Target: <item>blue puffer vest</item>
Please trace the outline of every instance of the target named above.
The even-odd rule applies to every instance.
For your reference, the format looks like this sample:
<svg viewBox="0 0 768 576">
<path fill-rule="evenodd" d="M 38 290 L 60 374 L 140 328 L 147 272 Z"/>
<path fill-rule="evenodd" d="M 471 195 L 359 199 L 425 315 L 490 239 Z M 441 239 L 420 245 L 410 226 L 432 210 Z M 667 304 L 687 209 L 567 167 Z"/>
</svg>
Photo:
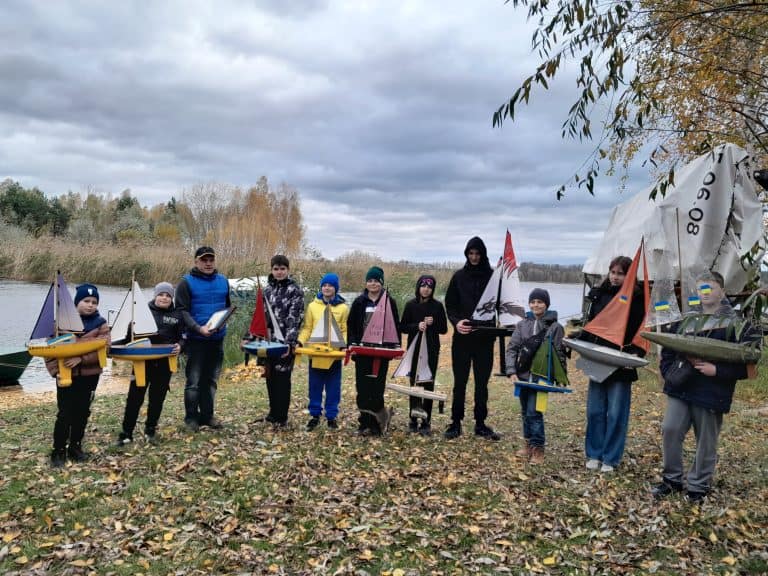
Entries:
<svg viewBox="0 0 768 576">
<path fill-rule="evenodd" d="M 229 283 L 223 275 L 217 273 L 209 276 L 185 274 L 184 278 L 188 284 L 191 298 L 190 305 L 190 312 L 196 323 L 203 326 L 214 313 L 225 308 L 229 291 Z M 207 340 L 223 340 L 226 334 L 226 325 L 206 339 L 195 332 L 187 335 L 192 339 Z"/>
</svg>

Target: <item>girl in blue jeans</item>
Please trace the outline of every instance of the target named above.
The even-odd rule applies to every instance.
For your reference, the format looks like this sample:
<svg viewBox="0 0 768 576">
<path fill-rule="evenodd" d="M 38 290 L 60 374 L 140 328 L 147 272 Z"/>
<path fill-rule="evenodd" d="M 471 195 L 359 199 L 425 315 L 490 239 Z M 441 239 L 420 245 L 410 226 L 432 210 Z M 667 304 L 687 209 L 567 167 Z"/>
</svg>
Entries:
<svg viewBox="0 0 768 576">
<path fill-rule="evenodd" d="M 605 473 L 613 472 L 622 460 L 628 428 L 631 400 L 631 384 L 638 379 L 637 372 L 634 368 L 623 368 L 616 371 L 601 383 L 590 379 L 587 398 L 587 421 L 585 443 L 586 467 L 591 470 L 598 470 Z M 632 261 L 628 256 L 618 256 L 611 261 L 608 275 L 602 283 L 590 291 L 587 297 L 591 302 L 587 320 L 592 320 L 613 298 L 621 287 Z M 643 356 L 644 350 L 631 345 L 631 341 L 644 317 L 642 291 L 638 285 L 633 298 L 629 316 L 626 340 L 621 351 Z M 619 348 L 613 344 L 586 332 L 582 332 L 579 338 L 612 348 Z"/>
</svg>

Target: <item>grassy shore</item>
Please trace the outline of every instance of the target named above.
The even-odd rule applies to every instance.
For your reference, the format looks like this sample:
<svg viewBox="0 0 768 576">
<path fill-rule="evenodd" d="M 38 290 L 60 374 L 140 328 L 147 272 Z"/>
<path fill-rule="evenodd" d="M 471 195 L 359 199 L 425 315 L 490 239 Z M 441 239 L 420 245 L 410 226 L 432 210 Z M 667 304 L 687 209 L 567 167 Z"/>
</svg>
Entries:
<svg viewBox="0 0 768 576">
<path fill-rule="evenodd" d="M 519 407 L 506 380 L 494 377 L 491 387 L 491 424 L 505 436 L 498 444 L 474 438 L 469 417 L 462 438 L 446 442 L 439 434 L 426 438 L 406 434 L 407 398 L 387 393 L 396 411 L 393 431 L 384 439 L 355 438 L 353 370 L 344 370 L 341 429 L 305 432 L 306 368 L 302 362 L 295 373 L 289 429 L 278 432 L 255 420 L 268 410 L 264 383 L 254 366 L 234 368 L 222 376 L 216 409 L 227 425 L 222 431 L 190 434 L 181 429 L 183 382 L 175 380 L 161 421 L 162 445 L 150 446 L 140 439 L 126 450 L 111 448 L 122 414 L 124 395 L 97 394 L 85 442 L 93 460 L 58 471 L 50 470 L 47 459 L 56 404 L 50 394 L 44 402 L 0 410 L 0 571 L 4 574 L 382 574 L 391 575 L 491 573 L 611 574 L 624 573 L 689 574 L 763 574 L 768 572 L 768 418 L 755 414 L 754 407 L 765 402 L 766 365 L 761 380 L 739 384 L 733 413 L 727 416 L 721 440 L 717 479 L 712 497 L 698 507 L 677 496 L 657 503 L 648 495 L 649 485 L 658 479 L 661 461 L 660 427 L 665 401 L 655 377 L 646 371 L 634 390 L 631 427 L 624 463 L 616 473 L 606 476 L 584 469 L 583 438 L 586 380 L 572 370 L 574 394 L 552 396 L 546 417 L 548 445 L 545 464 L 535 468 L 515 456 L 520 434 Z M 440 389 L 450 393 L 450 370 L 445 349 L 438 379 Z M 434 428 L 440 433 L 448 423 L 448 416 L 435 414 Z"/>
</svg>

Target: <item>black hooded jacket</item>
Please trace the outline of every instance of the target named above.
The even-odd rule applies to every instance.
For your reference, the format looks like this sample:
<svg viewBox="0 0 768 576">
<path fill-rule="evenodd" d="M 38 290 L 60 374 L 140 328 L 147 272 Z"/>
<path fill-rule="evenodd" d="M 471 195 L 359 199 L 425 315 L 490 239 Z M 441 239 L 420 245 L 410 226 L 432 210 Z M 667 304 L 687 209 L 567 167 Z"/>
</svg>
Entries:
<svg viewBox="0 0 768 576">
<path fill-rule="evenodd" d="M 433 323 L 425 332 L 428 354 L 430 358 L 434 357 L 439 353 L 440 345 L 440 334 L 447 334 L 447 320 L 445 311 L 441 302 L 431 297 L 422 303 L 419 292 L 419 286 L 417 281 L 416 290 L 416 297 L 408 301 L 405 305 L 400 325 L 402 333 L 407 335 L 407 346 L 410 346 L 413 340 L 419 332 L 419 324 L 424 318 L 429 316 L 433 317 Z M 426 277 L 431 278 L 433 282 L 433 295 L 436 288 L 436 279 L 432 276 L 423 276 L 419 279 Z"/>
<path fill-rule="evenodd" d="M 476 265 L 470 265 L 468 258 L 463 268 L 455 272 L 450 280 L 445 299 L 445 305 L 448 319 L 454 326 L 463 319 L 471 319 L 488 282 L 493 274 L 493 270 L 488 259 L 486 246 L 479 237 L 473 237 L 468 242 L 464 252 L 465 258 L 470 249 L 477 249 L 482 255 L 481 261 Z"/>
</svg>

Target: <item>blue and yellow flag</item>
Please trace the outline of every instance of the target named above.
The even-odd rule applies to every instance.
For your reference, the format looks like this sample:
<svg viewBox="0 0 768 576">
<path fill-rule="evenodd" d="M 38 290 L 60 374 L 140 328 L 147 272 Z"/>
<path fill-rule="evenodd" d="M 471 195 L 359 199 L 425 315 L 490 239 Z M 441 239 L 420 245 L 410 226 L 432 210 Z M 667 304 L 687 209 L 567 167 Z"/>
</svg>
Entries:
<svg viewBox="0 0 768 576">
<path fill-rule="evenodd" d="M 708 284 L 703 284 L 699 286 L 699 292 L 702 294 L 711 294 L 712 290 L 710 285 Z"/>
<path fill-rule="evenodd" d="M 668 301 L 659 301 L 654 304 L 654 310 L 658 312 L 659 311 L 663 311 L 668 310 L 670 309 L 670 305 Z"/>
<path fill-rule="evenodd" d="M 688 305 L 691 306 L 697 306 L 701 304 L 701 299 L 697 296 L 689 296 L 688 299 Z"/>
</svg>

